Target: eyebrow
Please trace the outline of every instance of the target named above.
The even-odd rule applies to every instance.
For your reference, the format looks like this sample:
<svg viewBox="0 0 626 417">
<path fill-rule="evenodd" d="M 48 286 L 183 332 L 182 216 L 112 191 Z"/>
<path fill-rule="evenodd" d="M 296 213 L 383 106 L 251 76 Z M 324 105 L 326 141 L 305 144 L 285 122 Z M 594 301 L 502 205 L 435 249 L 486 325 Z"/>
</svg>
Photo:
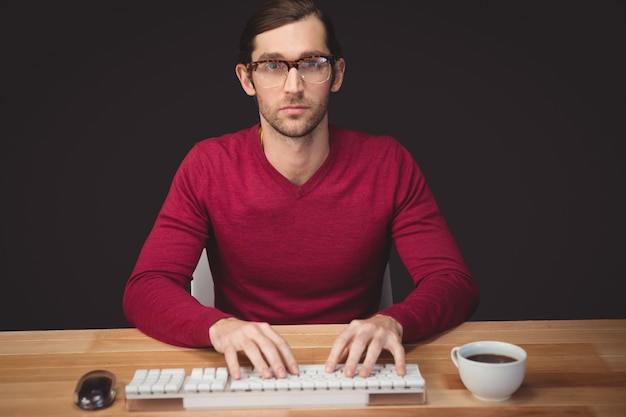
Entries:
<svg viewBox="0 0 626 417">
<path fill-rule="evenodd" d="M 265 53 L 261 55 L 255 61 L 270 60 L 288 60 L 282 54 L 278 53 Z M 306 57 L 315 56 L 323 56 L 330 55 L 330 53 L 318 51 L 319 50 L 314 50 L 310 51 L 306 51 L 300 54 L 300 58 L 296 58 L 295 60 L 301 59 Z"/>
</svg>

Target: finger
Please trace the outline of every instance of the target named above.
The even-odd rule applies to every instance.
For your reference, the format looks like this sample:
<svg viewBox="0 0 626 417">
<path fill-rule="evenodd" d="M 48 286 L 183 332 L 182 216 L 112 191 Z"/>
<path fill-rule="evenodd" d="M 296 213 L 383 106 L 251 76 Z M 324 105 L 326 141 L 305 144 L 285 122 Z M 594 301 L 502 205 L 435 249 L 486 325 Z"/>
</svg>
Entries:
<svg viewBox="0 0 626 417">
<path fill-rule="evenodd" d="M 243 353 L 247 356 L 250 361 L 252 365 L 259 373 L 262 378 L 267 379 L 272 377 L 272 373 L 258 344 L 258 343 L 263 344 L 261 340 L 257 338 L 256 340 L 250 339 L 246 339 L 243 344 L 242 349 Z"/>
<path fill-rule="evenodd" d="M 233 379 L 239 380 L 241 377 L 241 373 L 240 366 L 236 349 L 232 348 L 229 348 L 224 351 L 224 356 L 229 373 Z"/>
<path fill-rule="evenodd" d="M 358 375 L 362 377 L 367 377 L 371 374 L 372 370 L 376 364 L 380 355 L 382 348 L 380 344 L 377 339 L 373 339 L 367 347 L 366 354 L 359 371 Z"/>
<path fill-rule="evenodd" d="M 388 349 L 391 353 L 394 358 L 394 362 L 397 374 L 400 376 L 406 375 L 406 362 L 404 346 L 400 343 L 393 343 Z"/>
<path fill-rule="evenodd" d="M 347 358 L 345 362 L 344 371 L 344 376 L 351 378 L 355 376 L 359 364 L 361 359 L 367 348 L 367 343 L 364 343 L 363 338 L 355 338 L 350 345 Z"/>
<path fill-rule="evenodd" d="M 349 342 L 352 336 L 351 337 L 350 327 L 338 335 L 334 341 L 330 352 L 326 362 L 325 370 L 330 373 L 335 371 L 339 363 L 343 362 L 347 358 L 349 350 Z"/>
<path fill-rule="evenodd" d="M 264 337 L 259 337 L 259 347 L 268 364 L 273 371 L 276 377 L 283 378 L 287 376 L 287 372 L 294 374 L 298 374 L 298 366 L 290 347 L 284 338 L 283 338 L 268 325 L 264 324 L 259 327 Z"/>
<path fill-rule="evenodd" d="M 275 342 L 277 348 L 283 363 L 286 369 L 286 371 L 293 375 L 299 374 L 299 367 L 294 355 L 289 345 L 285 339 L 276 334 L 278 338 Z M 284 377 L 287 376 L 285 373 Z M 283 377 L 282 375 L 278 377 Z"/>
</svg>

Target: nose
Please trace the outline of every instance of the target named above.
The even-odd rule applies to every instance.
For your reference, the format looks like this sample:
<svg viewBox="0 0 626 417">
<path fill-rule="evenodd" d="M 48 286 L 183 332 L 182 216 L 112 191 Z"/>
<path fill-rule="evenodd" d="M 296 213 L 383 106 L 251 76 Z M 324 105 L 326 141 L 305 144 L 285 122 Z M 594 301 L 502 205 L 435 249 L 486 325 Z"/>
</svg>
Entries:
<svg viewBox="0 0 626 417">
<path fill-rule="evenodd" d="M 302 90 L 304 82 L 298 71 L 297 67 L 293 67 L 289 69 L 287 74 L 284 86 L 284 90 L 288 92 L 298 92 Z"/>
</svg>

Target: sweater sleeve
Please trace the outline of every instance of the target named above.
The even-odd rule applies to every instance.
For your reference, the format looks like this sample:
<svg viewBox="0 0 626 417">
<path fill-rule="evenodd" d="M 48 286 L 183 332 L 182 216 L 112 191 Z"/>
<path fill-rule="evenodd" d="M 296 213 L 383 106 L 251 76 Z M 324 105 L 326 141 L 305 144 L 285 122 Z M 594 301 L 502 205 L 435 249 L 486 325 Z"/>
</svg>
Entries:
<svg viewBox="0 0 626 417">
<path fill-rule="evenodd" d="M 208 236 L 206 231 L 210 229 L 208 215 L 201 201 L 202 193 L 198 191 L 207 184 L 196 146 L 186 156 L 176 173 L 167 196 L 151 231 L 146 240 L 126 286 L 123 298 L 123 309 L 129 323 L 151 337 L 173 345 L 189 347 L 211 346 L 208 334 L 209 327 L 216 321 L 229 316 L 214 308 L 203 306 L 192 296 L 188 290 L 192 275 Z"/>
<path fill-rule="evenodd" d="M 397 170 L 396 184 L 394 189 L 395 211 L 391 226 L 391 235 L 399 255 L 414 283 L 414 288 L 403 301 L 390 307 L 382 312 L 397 320 L 403 327 L 403 341 L 408 342 L 417 341 L 446 330 L 467 320 L 477 307 L 479 300 L 478 288 L 442 215 L 421 171 L 413 158 L 404 147 L 399 146 L 396 154 Z"/>
</svg>

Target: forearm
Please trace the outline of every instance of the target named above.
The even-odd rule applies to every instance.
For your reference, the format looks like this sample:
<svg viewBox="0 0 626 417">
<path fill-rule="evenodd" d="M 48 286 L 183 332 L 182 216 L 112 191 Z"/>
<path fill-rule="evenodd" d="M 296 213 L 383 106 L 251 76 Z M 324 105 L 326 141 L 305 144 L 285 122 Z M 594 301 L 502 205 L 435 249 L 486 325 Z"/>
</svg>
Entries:
<svg viewBox="0 0 626 417">
<path fill-rule="evenodd" d="M 393 317 L 403 326 L 403 342 L 415 342 L 449 329 L 467 320 L 478 306 L 479 294 L 476 282 L 469 276 L 459 271 L 443 271 L 425 278 L 420 283 L 403 301 L 387 309 L 383 313 Z"/>
<path fill-rule="evenodd" d="M 167 278 L 145 274 L 133 276 L 127 284 L 123 299 L 123 309 L 129 323 L 151 337 L 169 344 L 186 347 L 202 347 L 211 345 L 209 337 L 209 328 L 215 321 L 229 316 L 216 309 L 203 306 L 192 297 L 183 286 Z"/>
</svg>

